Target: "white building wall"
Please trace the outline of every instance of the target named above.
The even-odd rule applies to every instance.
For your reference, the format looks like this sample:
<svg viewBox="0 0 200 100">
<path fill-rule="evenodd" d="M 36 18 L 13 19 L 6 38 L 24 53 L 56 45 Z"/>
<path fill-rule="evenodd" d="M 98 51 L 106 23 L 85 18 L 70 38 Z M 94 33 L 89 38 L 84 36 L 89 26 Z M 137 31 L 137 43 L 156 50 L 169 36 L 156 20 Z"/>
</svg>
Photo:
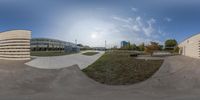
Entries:
<svg viewBox="0 0 200 100">
<path fill-rule="evenodd" d="M 200 58 L 200 34 L 198 34 L 194 36 L 187 39 L 179 44 L 180 52 L 181 54 L 187 56 L 195 58 Z"/>
<path fill-rule="evenodd" d="M 13 60 L 29 60 L 30 58 L 30 43 L 31 35 L 31 31 L 21 30 L 11 30 L 13 31 L 1 32 L 0 35 L 0 59 Z"/>
</svg>

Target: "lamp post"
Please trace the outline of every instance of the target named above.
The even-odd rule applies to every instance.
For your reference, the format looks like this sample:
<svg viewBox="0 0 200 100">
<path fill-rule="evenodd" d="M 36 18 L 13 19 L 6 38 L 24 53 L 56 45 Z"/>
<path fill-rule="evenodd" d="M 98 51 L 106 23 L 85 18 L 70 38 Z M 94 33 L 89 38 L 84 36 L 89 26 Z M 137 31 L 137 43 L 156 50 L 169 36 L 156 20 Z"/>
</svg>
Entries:
<svg viewBox="0 0 200 100">
<path fill-rule="evenodd" d="M 106 50 L 106 39 L 105 41 L 105 52 Z"/>
<path fill-rule="evenodd" d="M 77 46 L 77 39 L 75 39 L 75 43 Z"/>
</svg>

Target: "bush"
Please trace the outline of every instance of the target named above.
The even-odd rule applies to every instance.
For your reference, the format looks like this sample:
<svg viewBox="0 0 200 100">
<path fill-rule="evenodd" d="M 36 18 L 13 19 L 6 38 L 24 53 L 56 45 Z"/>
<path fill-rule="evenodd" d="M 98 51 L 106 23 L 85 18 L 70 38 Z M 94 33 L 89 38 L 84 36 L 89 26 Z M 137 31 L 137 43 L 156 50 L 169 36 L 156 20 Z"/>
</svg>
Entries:
<svg viewBox="0 0 200 100">
<path fill-rule="evenodd" d="M 130 54 L 130 57 L 136 57 L 140 54 L 135 54 L 137 53 L 133 54 Z"/>
</svg>

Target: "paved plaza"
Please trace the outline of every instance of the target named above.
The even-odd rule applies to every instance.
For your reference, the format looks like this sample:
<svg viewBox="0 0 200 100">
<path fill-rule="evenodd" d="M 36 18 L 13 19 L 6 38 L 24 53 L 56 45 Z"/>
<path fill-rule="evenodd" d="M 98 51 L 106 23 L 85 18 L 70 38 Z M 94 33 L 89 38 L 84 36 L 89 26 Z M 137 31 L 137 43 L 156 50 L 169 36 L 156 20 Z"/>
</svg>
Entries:
<svg viewBox="0 0 200 100">
<path fill-rule="evenodd" d="M 28 62 L 20 61 L 12 61 L 0 60 L 0 99 L 3 100 L 199 100 L 200 96 L 200 60 L 187 57 L 183 56 L 174 56 L 166 58 L 161 68 L 150 78 L 146 81 L 131 85 L 127 85 L 113 86 L 100 84 L 89 78 L 83 73 L 77 65 L 56 69 L 44 69 L 32 67 L 24 64 Z"/>
<path fill-rule="evenodd" d="M 78 65 L 80 68 L 81 69 L 87 68 L 86 67 L 94 62 L 100 57 L 104 54 L 104 51 L 96 51 L 99 52 L 98 54 L 91 56 L 82 55 L 82 53 L 86 52 L 90 52 L 88 51 L 83 51 L 83 52 L 75 54 L 66 55 L 62 56 L 46 57 L 37 57 L 31 61 L 26 63 L 27 65 L 38 68 L 47 69 L 55 69 L 67 67 L 74 65 Z M 95 51 L 90 51 L 93 52 L 97 52 Z"/>
</svg>

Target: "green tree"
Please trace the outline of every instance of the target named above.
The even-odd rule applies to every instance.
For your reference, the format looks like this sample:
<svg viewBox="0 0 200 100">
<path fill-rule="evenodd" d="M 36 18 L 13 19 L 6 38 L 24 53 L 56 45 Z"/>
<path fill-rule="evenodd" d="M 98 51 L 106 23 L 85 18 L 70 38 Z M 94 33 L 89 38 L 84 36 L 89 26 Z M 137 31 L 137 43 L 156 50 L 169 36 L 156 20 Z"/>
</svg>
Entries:
<svg viewBox="0 0 200 100">
<path fill-rule="evenodd" d="M 139 51 L 144 51 L 145 47 L 144 43 L 140 44 L 138 47 Z"/>
<path fill-rule="evenodd" d="M 174 49 L 177 45 L 177 41 L 174 39 L 169 39 L 165 41 L 165 50 L 174 50 Z"/>
<path fill-rule="evenodd" d="M 131 44 L 130 49 L 132 50 L 136 50 L 137 48 L 136 44 Z"/>
<path fill-rule="evenodd" d="M 126 49 L 131 50 L 131 44 L 132 43 L 128 42 Z"/>
<path fill-rule="evenodd" d="M 154 51 L 162 50 L 161 49 L 159 45 L 159 43 L 155 42 L 150 42 L 150 45 L 147 45 L 145 48 L 145 52 L 151 54 L 152 55 Z"/>
<path fill-rule="evenodd" d="M 174 48 L 174 52 L 177 53 L 178 53 L 180 48 L 177 46 Z"/>
</svg>

